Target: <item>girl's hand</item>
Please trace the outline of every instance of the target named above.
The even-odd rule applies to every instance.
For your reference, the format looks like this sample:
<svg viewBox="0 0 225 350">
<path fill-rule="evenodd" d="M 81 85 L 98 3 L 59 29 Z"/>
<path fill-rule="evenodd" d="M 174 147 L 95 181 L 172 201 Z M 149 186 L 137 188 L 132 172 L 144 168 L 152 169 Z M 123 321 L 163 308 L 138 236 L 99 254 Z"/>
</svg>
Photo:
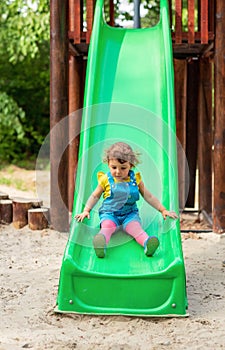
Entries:
<svg viewBox="0 0 225 350">
<path fill-rule="evenodd" d="M 167 216 L 173 219 L 177 219 L 178 217 L 178 216 L 175 212 L 166 210 L 165 208 L 161 213 L 164 219 L 164 221 L 167 217 Z"/>
<path fill-rule="evenodd" d="M 86 218 L 90 219 L 90 212 L 86 210 L 85 210 L 81 213 L 76 215 L 75 218 L 78 222 L 81 222 L 85 219 L 84 218 L 88 217 Z"/>
</svg>

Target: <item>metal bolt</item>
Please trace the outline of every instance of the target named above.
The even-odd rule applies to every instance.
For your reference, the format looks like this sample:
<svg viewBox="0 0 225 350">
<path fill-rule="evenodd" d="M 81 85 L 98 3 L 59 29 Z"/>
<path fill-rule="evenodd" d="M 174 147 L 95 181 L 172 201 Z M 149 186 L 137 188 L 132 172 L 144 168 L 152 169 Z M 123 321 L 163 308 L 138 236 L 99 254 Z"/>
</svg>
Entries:
<svg viewBox="0 0 225 350">
<path fill-rule="evenodd" d="M 73 300 L 72 299 L 68 301 L 70 302 L 68 303 L 73 304 Z"/>
<path fill-rule="evenodd" d="M 176 308 L 176 304 L 174 302 L 172 305 L 172 308 Z"/>
</svg>

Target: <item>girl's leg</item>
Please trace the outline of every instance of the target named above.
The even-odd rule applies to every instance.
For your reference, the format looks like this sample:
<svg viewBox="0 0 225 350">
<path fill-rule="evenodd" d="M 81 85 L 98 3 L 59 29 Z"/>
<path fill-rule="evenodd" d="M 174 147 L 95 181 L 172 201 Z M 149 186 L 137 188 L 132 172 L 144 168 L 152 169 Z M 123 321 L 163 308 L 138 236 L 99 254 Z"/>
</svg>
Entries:
<svg viewBox="0 0 225 350">
<path fill-rule="evenodd" d="M 149 236 L 148 235 L 143 229 L 141 225 L 138 221 L 131 221 L 126 225 L 125 230 L 128 234 L 135 238 L 135 239 L 140 245 L 144 246 L 144 243 Z"/>
<path fill-rule="evenodd" d="M 101 229 L 99 233 L 99 234 L 103 234 L 104 235 L 106 240 L 106 244 L 108 244 L 108 242 L 109 242 L 112 235 L 115 231 L 117 227 L 115 223 L 111 220 L 105 220 L 101 222 Z"/>
<path fill-rule="evenodd" d="M 138 221 L 132 221 L 128 223 L 125 228 L 125 231 L 133 237 L 134 237 L 137 242 L 144 247 L 144 251 L 147 256 L 152 256 L 158 247 L 159 245 L 159 241 L 157 237 L 153 236 L 148 236 L 148 235 L 143 229 Z"/>
<path fill-rule="evenodd" d="M 105 220 L 101 222 L 101 229 L 99 233 L 95 235 L 94 240 L 93 238 L 93 243 L 96 255 L 100 258 L 104 258 L 105 257 L 106 249 L 106 243 L 107 245 L 112 235 L 115 231 L 117 227 L 115 223 L 111 220 Z"/>
</svg>

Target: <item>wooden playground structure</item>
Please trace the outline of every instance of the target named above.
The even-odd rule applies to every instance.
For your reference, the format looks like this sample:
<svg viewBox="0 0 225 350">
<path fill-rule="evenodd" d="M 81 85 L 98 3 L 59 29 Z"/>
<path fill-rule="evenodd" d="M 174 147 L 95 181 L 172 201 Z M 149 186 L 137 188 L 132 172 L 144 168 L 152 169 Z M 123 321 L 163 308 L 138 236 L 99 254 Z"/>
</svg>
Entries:
<svg viewBox="0 0 225 350">
<path fill-rule="evenodd" d="M 190 175 L 190 184 L 188 194 L 185 186 L 187 174 L 183 158 L 178 156 L 180 204 L 181 208 L 194 208 L 197 200 L 197 210 L 203 213 L 212 223 L 212 230 L 217 233 L 225 233 L 225 57 L 225 0 L 198 0 L 198 9 L 195 8 L 196 0 L 187 0 L 187 26 L 184 31 L 183 0 L 169 0 L 171 23 L 171 31 L 174 57 L 175 91 L 177 136 L 185 152 L 188 163 Z M 51 53 L 50 122 L 51 130 L 67 116 L 67 127 L 59 132 L 54 132 L 50 142 L 51 176 L 51 219 L 53 227 L 60 231 L 67 231 L 69 227 L 69 214 L 72 210 L 74 190 L 74 176 L 78 157 L 79 141 L 79 135 L 71 135 L 72 130 L 78 130 L 80 121 L 70 117 L 73 113 L 82 108 L 83 102 L 85 78 L 87 57 L 93 23 L 94 5 L 94 0 L 86 0 L 86 15 L 84 19 L 84 5 L 83 0 L 51 0 Z M 109 0 L 109 24 L 114 26 L 114 7 L 113 0 Z M 198 195 L 196 200 L 196 178 L 198 178 Z"/>
</svg>

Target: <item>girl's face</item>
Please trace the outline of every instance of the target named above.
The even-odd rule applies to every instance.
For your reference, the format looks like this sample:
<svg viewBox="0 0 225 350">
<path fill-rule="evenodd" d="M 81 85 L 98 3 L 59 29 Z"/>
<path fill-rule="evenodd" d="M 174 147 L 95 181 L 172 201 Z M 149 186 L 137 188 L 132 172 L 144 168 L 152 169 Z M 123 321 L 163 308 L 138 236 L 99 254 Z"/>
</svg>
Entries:
<svg viewBox="0 0 225 350">
<path fill-rule="evenodd" d="M 108 162 L 108 164 L 111 175 L 119 181 L 123 181 L 123 180 L 127 179 L 129 172 L 129 171 L 132 167 L 132 165 L 128 162 L 126 162 L 122 164 L 116 159 L 110 159 Z"/>
</svg>

